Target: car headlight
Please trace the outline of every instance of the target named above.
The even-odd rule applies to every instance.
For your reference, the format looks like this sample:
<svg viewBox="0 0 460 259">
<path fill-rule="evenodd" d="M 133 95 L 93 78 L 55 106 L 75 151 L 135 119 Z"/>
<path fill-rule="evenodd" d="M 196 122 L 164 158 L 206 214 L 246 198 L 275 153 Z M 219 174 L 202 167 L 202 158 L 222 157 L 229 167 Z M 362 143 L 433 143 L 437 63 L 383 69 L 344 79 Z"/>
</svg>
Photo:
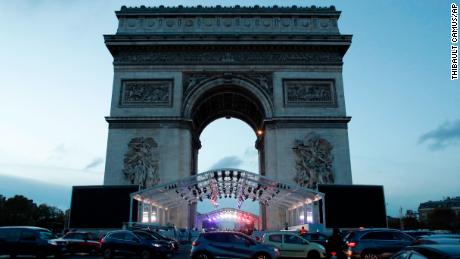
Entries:
<svg viewBox="0 0 460 259">
<path fill-rule="evenodd" d="M 56 241 L 52 240 L 48 240 L 48 243 L 52 245 L 58 245 Z"/>
<path fill-rule="evenodd" d="M 274 250 L 277 254 L 279 251 L 279 249 L 278 248 L 274 248 Z"/>
<path fill-rule="evenodd" d="M 152 244 L 153 246 L 158 248 L 162 246 L 161 244 L 154 243 Z"/>
</svg>

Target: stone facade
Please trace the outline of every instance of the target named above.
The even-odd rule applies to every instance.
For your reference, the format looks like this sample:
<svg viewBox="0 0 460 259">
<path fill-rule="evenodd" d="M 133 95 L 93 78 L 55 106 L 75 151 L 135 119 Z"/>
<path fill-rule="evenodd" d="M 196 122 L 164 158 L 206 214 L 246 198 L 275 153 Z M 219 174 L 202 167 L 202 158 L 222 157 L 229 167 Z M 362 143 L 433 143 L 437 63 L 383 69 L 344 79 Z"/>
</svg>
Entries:
<svg viewBox="0 0 460 259">
<path fill-rule="evenodd" d="M 114 59 L 114 83 L 110 116 L 105 119 L 110 123 L 104 184 L 128 184 L 134 182 L 131 172 L 138 171 L 146 175 L 138 181 L 145 187 L 175 180 L 197 173 L 197 156 L 200 145 L 199 137 L 202 130 L 215 119 L 226 116 L 238 118 L 246 122 L 256 131 L 261 131 L 256 144 L 259 151 L 260 173 L 272 179 L 292 184 L 326 181 L 341 184 L 352 184 L 347 127 L 350 118 L 346 114 L 342 74 L 342 60 L 351 42 L 351 36 L 340 34 L 337 24 L 340 13 L 333 7 L 322 8 L 314 7 L 197 7 L 153 7 L 123 8 L 116 12 L 119 22 L 117 34 L 104 36 L 105 42 Z M 294 213 L 283 207 L 261 206 L 261 215 L 264 220 L 263 229 L 281 229 Z M 168 213 L 169 221 L 181 227 L 192 227 L 195 204 Z M 151 143 L 133 150 L 133 143 Z M 315 136 L 316 144 L 310 144 L 309 136 Z M 317 161 L 328 158 L 326 164 Z"/>
</svg>

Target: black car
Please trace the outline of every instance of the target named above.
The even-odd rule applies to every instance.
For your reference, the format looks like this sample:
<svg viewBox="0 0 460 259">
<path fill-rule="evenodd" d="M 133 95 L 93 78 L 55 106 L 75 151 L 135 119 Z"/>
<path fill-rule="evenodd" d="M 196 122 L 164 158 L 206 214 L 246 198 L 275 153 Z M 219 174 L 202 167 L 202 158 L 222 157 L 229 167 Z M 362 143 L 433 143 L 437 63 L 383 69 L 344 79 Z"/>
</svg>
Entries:
<svg viewBox="0 0 460 259">
<path fill-rule="evenodd" d="M 392 259 L 442 259 L 460 259 L 460 245 L 436 245 L 430 244 L 432 245 L 424 245 L 412 246 L 408 247 L 392 256 Z"/>
<path fill-rule="evenodd" d="M 165 236 L 161 234 L 157 231 L 149 229 L 143 229 L 143 231 L 145 231 L 159 239 L 162 240 L 168 241 L 173 247 L 174 251 L 178 251 L 179 249 L 179 242 L 176 240 Z"/>
<path fill-rule="evenodd" d="M 0 255 L 10 255 L 10 257 L 14 257 L 17 255 L 34 255 L 40 258 L 44 258 L 49 255 L 53 255 L 56 257 L 61 257 L 66 251 L 66 242 L 61 240 L 56 239 L 55 235 L 48 230 L 43 228 L 33 227 L 21 227 L 17 226 L 15 227 L 0 227 Z"/>
<path fill-rule="evenodd" d="M 123 255 L 127 256 L 134 255 L 140 255 L 142 259 L 156 258 L 161 257 L 167 257 L 171 255 L 173 249 L 170 243 L 164 240 L 160 240 L 147 232 L 143 231 L 138 231 L 121 230 L 117 231 L 108 232 L 105 237 L 101 241 L 101 250 L 105 259 L 109 259 L 116 255 Z"/>
<path fill-rule="evenodd" d="M 328 236 L 322 233 L 317 232 L 315 233 L 307 233 L 302 236 L 305 239 L 311 242 L 317 243 L 323 245 L 325 248 L 328 238 Z"/>
<path fill-rule="evenodd" d="M 350 232 L 345 238 L 348 249 L 345 254 L 350 258 L 363 259 L 372 259 L 387 258 L 391 256 L 395 253 L 403 249 L 407 246 L 414 244 L 415 240 L 414 238 L 398 230 L 392 229 L 364 229 Z"/>
</svg>

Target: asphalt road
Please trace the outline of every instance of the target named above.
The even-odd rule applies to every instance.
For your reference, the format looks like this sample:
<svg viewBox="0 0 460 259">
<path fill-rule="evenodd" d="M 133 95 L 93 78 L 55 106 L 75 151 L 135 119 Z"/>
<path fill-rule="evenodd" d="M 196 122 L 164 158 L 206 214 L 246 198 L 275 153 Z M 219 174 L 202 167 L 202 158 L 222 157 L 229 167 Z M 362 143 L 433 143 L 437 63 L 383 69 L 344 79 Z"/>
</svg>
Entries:
<svg viewBox="0 0 460 259">
<path fill-rule="evenodd" d="M 189 257 L 191 246 L 190 244 L 183 244 L 180 246 L 180 250 L 176 253 L 169 259 L 188 259 Z M 101 256 L 91 256 L 83 254 L 77 254 L 79 255 L 65 256 L 64 259 L 103 259 L 103 257 Z M 19 256 L 16 258 L 23 258 L 25 259 L 34 258 L 36 257 L 28 256 Z M 113 258 L 116 259 L 121 259 L 126 257 L 121 256 L 117 256 Z M 9 258 L 9 256 L 0 256 L 0 259 L 5 259 Z M 48 257 L 50 259 L 54 257 Z M 133 259 L 137 258 L 133 257 Z"/>
</svg>

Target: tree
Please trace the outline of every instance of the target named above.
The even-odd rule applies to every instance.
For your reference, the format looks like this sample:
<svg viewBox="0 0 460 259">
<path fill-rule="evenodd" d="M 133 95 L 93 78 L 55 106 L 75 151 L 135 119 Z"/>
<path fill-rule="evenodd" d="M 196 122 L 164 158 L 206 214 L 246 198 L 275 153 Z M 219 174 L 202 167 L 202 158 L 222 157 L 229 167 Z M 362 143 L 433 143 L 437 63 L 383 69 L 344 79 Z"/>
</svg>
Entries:
<svg viewBox="0 0 460 259">
<path fill-rule="evenodd" d="M 2 195 L 0 195 L 0 226 L 24 225 L 31 226 L 36 226 L 46 228 L 55 232 L 60 232 L 64 227 L 64 220 L 65 216 L 63 211 L 56 207 L 46 205 L 45 203 L 38 206 L 31 200 L 21 195 L 17 195 L 7 199 Z"/>
<path fill-rule="evenodd" d="M 417 218 L 410 216 L 406 216 L 402 218 L 402 222 L 403 222 L 404 229 L 409 230 L 415 230 L 420 228 L 420 224 Z"/>
<path fill-rule="evenodd" d="M 2 225 L 34 225 L 35 221 L 34 218 L 35 212 L 37 208 L 36 204 L 31 200 L 21 195 L 17 195 L 6 200 L 4 204 L 5 220 Z"/>
<path fill-rule="evenodd" d="M 433 211 L 428 214 L 428 225 L 431 229 L 446 230 L 454 230 L 456 226 L 456 216 L 457 218 L 455 211 L 449 208 L 435 208 Z"/>
</svg>

